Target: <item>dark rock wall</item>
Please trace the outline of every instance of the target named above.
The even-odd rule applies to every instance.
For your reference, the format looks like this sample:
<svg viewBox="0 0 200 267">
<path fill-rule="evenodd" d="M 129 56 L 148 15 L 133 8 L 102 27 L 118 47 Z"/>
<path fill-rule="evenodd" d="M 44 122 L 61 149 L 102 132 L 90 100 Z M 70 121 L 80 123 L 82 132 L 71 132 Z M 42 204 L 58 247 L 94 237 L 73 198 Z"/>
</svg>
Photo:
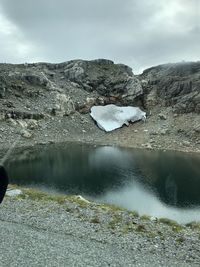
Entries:
<svg viewBox="0 0 200 267">
<path fill-rule="evenodd" d="M 57 110 L 63 111 L 58 114 L 65 114 L 65 110 L 71 108 L 69 113 L 75 109 L 86 114 L 92 105 L 115 103 L 119 105 L 126 105 L 139 106 L 144 109 L 148 110 L 157 105 L 164 106 L 172 106 L 175 112 L 180 113 L 186 113 L 193 112 L 200 113 L 200 62 L 191 62 L 161 65 L 145 70 L 142 75 L 135 76 L 130 67 L 122 64 L 114 64 L 111 60 L 99 59 L 90 61 L 78 60 L 74 60 L 58 64 L 43 63 L 25 64 L 20 64 L 16 65 L 10 64 L 0 64 L 0 108 L 6 112 L 6 109 L 11 110 L 16 109 L 18 113 L 24 114 L 36 112 L 42 116 L 41 114 L 47 112 L 52 113 L 52 109 L 56 115 Z"/>
<path fill-rule="evenodd" d="M 157 102 L 160 102 L 167 106 L 172 106 L 176 112 L 180 113 L 184 113 L 195 112 L 200 113 L 200 62 L 187 62 L 185 63 L 167 64 L 151 68 L 144 71 L 142 75 L 140 75 L 140 79 L 143 83 L 143 88 L 147 96 L 153 91 L 157 92 L 154 94 L 157 98 Z"/>
</svg>

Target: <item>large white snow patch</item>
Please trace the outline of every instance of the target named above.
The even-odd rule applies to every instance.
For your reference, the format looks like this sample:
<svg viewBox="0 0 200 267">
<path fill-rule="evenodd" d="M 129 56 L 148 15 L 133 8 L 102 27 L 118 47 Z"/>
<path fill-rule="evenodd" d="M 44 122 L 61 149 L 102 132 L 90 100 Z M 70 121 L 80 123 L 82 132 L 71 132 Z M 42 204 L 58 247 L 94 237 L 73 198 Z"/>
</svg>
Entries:
<svg viewBox="0 0 200 267">
<path fill-rule="evenodd" d="M 134 122 L 140 120 L 146 119 L 146 113 L 141 110 L 140 108 L 136 107 L 126 106 L 128 107 L 120 107 L 113 104 L 109 104 L 111 105 L 101 106 L 94 106 L 91 108 L 91 112 L 90 114 L 93 119 L 97 122 L 98 127 L 107 132 L 114 130 L 121 127 L 124 124 L 128 125 L 130 120 L 130 122 Z"/>
</svg>

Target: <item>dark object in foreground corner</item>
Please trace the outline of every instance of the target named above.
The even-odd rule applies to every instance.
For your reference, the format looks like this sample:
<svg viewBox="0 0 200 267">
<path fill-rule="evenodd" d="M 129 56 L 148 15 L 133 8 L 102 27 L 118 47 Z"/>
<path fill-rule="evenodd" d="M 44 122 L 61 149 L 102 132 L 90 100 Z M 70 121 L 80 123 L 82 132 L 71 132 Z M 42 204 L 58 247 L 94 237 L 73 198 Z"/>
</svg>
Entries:
<svg viewBox="0 0 200 267">
<path fill-rule="evenodd" d="M 8 177 L 7 173 L 4 167 L 2 166 L 0 166 L 0 203 L 2 202 L 6 192 L 9 180 Z"/>
</svg>

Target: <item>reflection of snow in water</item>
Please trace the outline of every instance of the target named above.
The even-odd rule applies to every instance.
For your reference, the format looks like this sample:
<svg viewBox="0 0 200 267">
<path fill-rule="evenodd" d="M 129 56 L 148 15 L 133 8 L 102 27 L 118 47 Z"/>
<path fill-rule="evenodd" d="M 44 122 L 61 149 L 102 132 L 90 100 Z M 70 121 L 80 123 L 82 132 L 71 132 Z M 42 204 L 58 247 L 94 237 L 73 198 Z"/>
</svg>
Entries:
<svg viewBox="0 0 200 267">
<path fill-rule="evenodd" d="M 176 183 L 171 174 L 166 178 L 165 185 L 165 189 L 167 200 L 170 204 L 176 205 L 177 203 L 177 187 Z"/>
<path fill-rule="evenodd" d="M 184 223 L 194 220 L 200 220 L 200 203 L 199 190 L 200 185 L 199 174 L 199 161 L 197 158 L 177 156 L 174 154 L 136 150 L 132 151 L 123 148 L 104 146 L 94 148 L 82 146 L 72 146 L 62 149 L 51 148 L 37 152 L 27 159 L 18 159 L 15 164 L 12 161 L 9 167 L 12 171 L 11 175 L 17 179 L 12 182 L 38 188 L 50 192 L 58 193 L 80 194 L 86 197 L 95 199 L 94 201 L 101 201 L 118 205 L 128 209 L 138 211 L 141 215 L 145 214 L 157 217 L 167 217 Z M 189 208 L 179 208 L 187 203 Z M 196 209 L 190 207 L 196 205 Z M 178 205 L 178 208 L 172 206 Z M 163 201 L 169 205 L 164 204 Z"/>
<path fill-rule="evenodd" d="M 97 200 L 121 206 L 127 209 L 132 210 L 138 211 L 140 215 L 144 215 L 144 214 L 156 217 L 166 217 L 177 221 L 181 223 L 185 223 L 190 222 L 193 220 L 200 220 L 199 208 L 194 209 L 190 208 L 190 209 L 177 208 L 169 206 L 160 201 L 158 197 L 155 194 L 155 192 L 150 191 L 150 187 L 146 188 L 144 184 L 140 184 L 134 174 L 134 170 L 136 168 L 132 154 L 125 150 L 116 147 L 104 146 L 95 149 L 89 156 L 89 163 L 91 167 L 98 168 L 118 168 L 118 174 L 122 175 L 125 178 L 126 182 L 122 184 L 120 188 L 115 188 L 113 185 L 113 189 L 109 189 L 104 195 L 100 197 L 96 196 L 95 201 Z M 177 187 L 176 182 L 170 173 L 165 180 L 164 188 L 167 201 L 170 204 L 177 205 Z M 126 177 L 129 177 L 129 181 L 127 185 Z M 130 179 L 131 176 L 134 179 Z"/>
<path fill-rule="evenodd" d="M 103 146 L 95 149 L 89 155 L 89 162 L 91 166 L 97 166 L 95 167 L 104 166 L 111 166 L 113 165 L 118 166 L 122 168 L 125 168 L 130 165 L 133 164 L 132 154 L 127 151 L 121 149 L 116 147 L 107 146 Z"/>
<path fill-rule="evenodd" d="M 135 181 L 134 181 L 118 190 L 114 191 L 110 191 L 98 199 L 100 201 L 117 205 L 125 208 L 131 210 L 138 211 L 140 215 L 149 215 L 155 217 L 161 218 L 162 217 L 171 219 L 176 221 L 180 223 L 187 223 L 193 221 L 200 220 L 199 208 L 193 209 L 183 209 L 173 208 L 168 206 L 163 203 L 154 195 L 149 191 L 145 190 L 145 188 Z"/>
</svg>

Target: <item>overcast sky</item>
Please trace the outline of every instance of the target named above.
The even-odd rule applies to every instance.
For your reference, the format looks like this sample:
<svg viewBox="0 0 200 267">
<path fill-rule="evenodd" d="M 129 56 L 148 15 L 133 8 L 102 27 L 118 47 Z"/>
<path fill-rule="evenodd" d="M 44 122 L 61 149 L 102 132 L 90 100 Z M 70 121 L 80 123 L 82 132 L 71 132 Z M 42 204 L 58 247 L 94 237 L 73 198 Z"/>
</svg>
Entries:
<svg viewBox="0 0 200 267">
<path fill-rule="evenodd" d="M 43 61 L 54 62 L 61 62 L 73 59 L 84 59 L 107 58 L 119 63 L 127 64 L 132 67 L 134 72 L 137 73 L 147 67 L 161 63 L 183 61 L 195 61 L 200 60 L 200 0 L 0 0 L 0 62 L 9 62 L 14 63 Z"/>
</svg>

